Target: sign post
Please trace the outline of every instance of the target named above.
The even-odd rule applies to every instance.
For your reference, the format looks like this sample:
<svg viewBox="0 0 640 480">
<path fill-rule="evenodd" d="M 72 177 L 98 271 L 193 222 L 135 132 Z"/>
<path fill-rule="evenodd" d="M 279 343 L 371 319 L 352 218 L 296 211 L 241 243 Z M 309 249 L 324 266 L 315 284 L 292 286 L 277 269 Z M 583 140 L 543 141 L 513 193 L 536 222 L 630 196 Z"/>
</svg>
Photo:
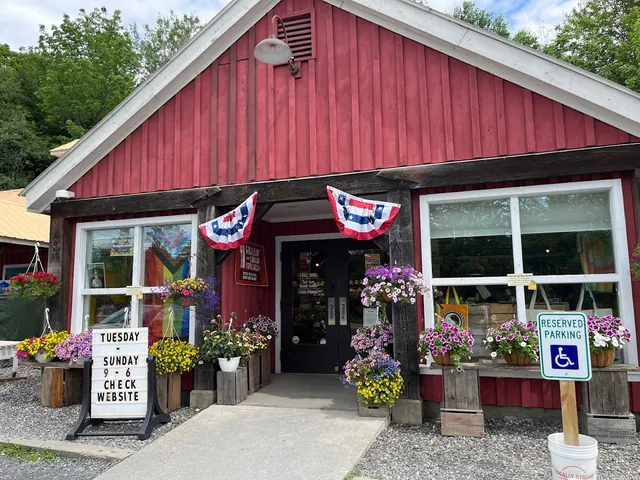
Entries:
<svg viewBox="0 0 640 480">
<path fill-rule="evenodd" d="M 106 436 L 137 435 L 140 440 L 148 438 L 155 424 L 169 422 L 171 417 L 159 407 L 157 396 L 155 358 L 148 358 L 148 328 L 105 329 L 94 329 L 92 333 L 92 358 L 84 363 L 84 374 L 83 401 L 80 417 L 66 438 L 71 441 L 79 436 Z M 87 426 L 100 424 L 110 420 L 131 420 L 134 419 L 145 420 L 139 432 L 83 432 Z"/>
<path fill-rule="evenodd" d="M 575 381 L 589 381 L 591 377 L 591 367 L 589 347 L 589 340 L 586 315 L 580 312 L 547 312 L 538 314 L 538 322 L 541 370 L 543 378 L 551 380 L 559 380 L 560 386 L 564 441 L 565 445 L 579 445 L 578 421 L 575 388 Z"/>
</svg>

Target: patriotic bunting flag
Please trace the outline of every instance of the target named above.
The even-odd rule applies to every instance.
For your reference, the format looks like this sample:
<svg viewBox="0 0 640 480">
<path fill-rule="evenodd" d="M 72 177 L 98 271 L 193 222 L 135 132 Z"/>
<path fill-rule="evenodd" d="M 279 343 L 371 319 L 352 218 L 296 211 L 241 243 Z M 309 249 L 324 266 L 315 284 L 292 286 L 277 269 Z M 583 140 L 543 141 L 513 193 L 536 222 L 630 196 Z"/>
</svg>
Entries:
<svg viewBox="0 0 640 480">
<path fill-rule="evenodd" d="M 227 250 L 236 248 L 246 243 L 249 239 L 253 223 L 258 194 L 255 191 L 249 198 L 234 210 L 199 226 L 200 231 L 209 245 L 214 249 L 223 250 Z"/>
<path fill-rule="evenodd" d="M 400 204 L 378 201 L 373 201 L 359 198 L 334 188 L 327 185 L 329 201 L 337 224 L 342 235 L 360 240 L 369 240 L 383 234 L 389 229 L 398 213 L 400 208 Z"/>
</svg>

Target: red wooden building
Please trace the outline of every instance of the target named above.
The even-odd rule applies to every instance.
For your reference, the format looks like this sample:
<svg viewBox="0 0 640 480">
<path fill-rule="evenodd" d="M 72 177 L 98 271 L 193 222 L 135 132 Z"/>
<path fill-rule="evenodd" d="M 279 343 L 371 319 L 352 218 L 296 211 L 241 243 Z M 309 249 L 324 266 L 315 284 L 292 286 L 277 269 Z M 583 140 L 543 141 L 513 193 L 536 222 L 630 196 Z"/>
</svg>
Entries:
<svg viewBox="0 0 640 480">
<path fill-rule="evenodd" d="M 386 261 L 415 264 L 437 290 L 454 290 L 470 308 L 470 326 L 479 341 L 488 326 L 506 316 L 524 318 L 539 309 L 592 310 L 619 315 L 634 336 L 618 361 L 638 365 L 636 318 L 640 318 L 638 288 L 629 275 L 629 254 L 638 240 L 636 168 L 640 168 L 640 97 L 623 87 L 415 3 L 402 0 L 233 0 L 182 50 L 24 191 L 29 209 L 52 215 L 50 270 L 62 276 L 65 284 L 52 309 L 54 321 L 77 331 L 89 325 L 121 322 L 123 308 L 130 308 L 135 323 L 159 332 L 167 319 L 152 295 L 153 287 L 186 275 L 214 276 L 220 280 L 223 313 L 238 312 L 241 319 L 261 313 L 274 317 L 282 328 L 272 365 L 276 372 L 334 372 L 350 356 L 349 337 L 363 321 L 359 297 L 360 280 L 366 266 Z M 237 281 L 238 258 L 210 249 L 198 234 L 197 225 L 238 205 L 254 191 L 259 193 L 256 221 L 250 242 L 264 248 L 267 286 L 240 285 Z M 402 362 L 406 386 L 403 400 L 408 410 L 421 411 L 422 401 L 440 401 L 443 392 L 439 372 L 420 364 L 416 349 L 418 331 L 434 323 L 435 307 L 432 293 L 416 308 L 393 307 L 396 358 Z M 326 198 L 327 184 L 372 199 L 386 198 L 403 206 L 388 235 L 360 244 L 340 238 Z M 484 405 L 559 408 L 559 394 L 554 383 L 543 381 L 538 373 L 485 371 L 481 380 L 481 400 Z M 287 64 L 273 66 L 255 60 L 254 46 L 269 35 L 273 15 L 282 17 L 299 71 L 293 74 Z M 207 319 L 195 319 L 186 311 L 177 324 L 181 335 L 195 342 Z M 539 290 L 507 286 L 509 273 L 532 273 Z M 640 411 L 640 377 L 630 376 L 632 408 Z M 127 296 L 126 286 L 141 286 L 144 298 Z M 74 192 L 74 200 L 55 200 L 58 189 Z M 195 389 L 207 388 L 207 379 L 196 372 Z M 475 360 L 489 360 L 478 341 Z"/>
</svg>

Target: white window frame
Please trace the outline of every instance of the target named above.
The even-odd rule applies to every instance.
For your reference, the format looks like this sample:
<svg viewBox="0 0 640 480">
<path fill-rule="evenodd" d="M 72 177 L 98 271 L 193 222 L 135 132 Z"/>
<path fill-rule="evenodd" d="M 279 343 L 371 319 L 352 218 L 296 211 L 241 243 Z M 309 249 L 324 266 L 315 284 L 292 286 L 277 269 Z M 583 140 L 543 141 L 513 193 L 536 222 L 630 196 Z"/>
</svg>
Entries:
<svg viewBox="0 0 640 480">
<path fill-rule="evenodd" d="M 3 267 L 1 280 L 6 280 L 6 281 L 10 280 L 10 278 L 6 278 L 6 273 L 8 269 L 15 268 L 27 268 L 31 265 L 29 264 L 5 264 Z"/>
<path fill-rule="evenodd" d="M 614 251 L 616 273 L 609 274 L 547 275 L 534 275 L 533 280 L 538 284 L 597 283 L 617 283 L 618 302 L 620 314 L 623 324 L 631 331 L 631 340 L 623 350 L 625 362 L 638 366 L 638 354 L 632 292 L 622 184 L 620 179 L 553 184 L 426 195 L 420 195 L 420 215 L 422 266 L 423 276 L 435 287 L 442 286 L 507 285 L 507 276 L 483 277 L 433 278 L 429 209 L 430 205 L 483 200 L 510 199 L 511 207 L 511 228 L 514 264 L 514 273 L 529 273 L 523 271 L 521 239 L 518 198 L 527 196 L 581 193 L 609 192 L 612 239 Z M 432 292 L 430 290 L 424 297 L 424 328 L 433 327 L 435 312 Z M 516 287 L 517 315 L 521 319 L 526 317 L 526 308 L 524 287 Z"/>
<path fill-rule="evenodd" d="M 104 289 L 86 288 L 87 237 L 90 231 L 124 228 L 132 228 L 134 235 L 134 251 L 132 281 L 131 286 L 141 287 L 143 294 L 151 294 L 159 287 L 143 287 L 142 268 L 142 229 L 147 226 L 182 224 L 191 224 L 191 267 L 190 276 L 194 279 L 197 275 L 197 261 L 195 261 L 199 238 L 197 214 L 180 215 L 140 218 L 78 223 L 76 227 L 76 237 L 75 246 L 71 330 L 72 334 L 81 332 L 83 327 L 84 296 L 106 294 L 122 295 L 126 294 L 126 288 L 108 288 Z M 130 318 L 139 320 L 139 312 L 140 300 L 136 297 L 131 298 Z M 189 338 L 190 344 L 195 342 L 195 309 L 191 307 L 190 316 Z M 132 322 L 130 327 L 134 328 L 139 326 Z"/>
</svg>

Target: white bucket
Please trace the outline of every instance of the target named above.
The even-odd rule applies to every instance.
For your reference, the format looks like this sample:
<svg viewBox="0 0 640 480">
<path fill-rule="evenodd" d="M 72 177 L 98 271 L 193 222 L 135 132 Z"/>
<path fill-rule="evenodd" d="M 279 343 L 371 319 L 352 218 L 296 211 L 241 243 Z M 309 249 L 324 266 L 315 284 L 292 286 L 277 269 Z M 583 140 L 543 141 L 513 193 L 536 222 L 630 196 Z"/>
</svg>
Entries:
<svg viewBox="0 0 640 480">
<path fill-rule="evenodd" d="M 596 439 L 583 435 L 579 435 L 579 446 L 564 445 L 564 433 L 555 433 L 548 436 L 548 447 L 550 452 L 552 472 L 552 479 L 557 480 L 597 480 L 597 467 L 598 445 Z"/>
<path fill-rule="evenodd" d="M 229 360 L 225 358 L 218 358 L 219 366 L 220 364 L 221 371 L 226 372 L 234 372 L 238 369 L 240 360 L 241 357 L 234 357 Z"/>
</svg>

